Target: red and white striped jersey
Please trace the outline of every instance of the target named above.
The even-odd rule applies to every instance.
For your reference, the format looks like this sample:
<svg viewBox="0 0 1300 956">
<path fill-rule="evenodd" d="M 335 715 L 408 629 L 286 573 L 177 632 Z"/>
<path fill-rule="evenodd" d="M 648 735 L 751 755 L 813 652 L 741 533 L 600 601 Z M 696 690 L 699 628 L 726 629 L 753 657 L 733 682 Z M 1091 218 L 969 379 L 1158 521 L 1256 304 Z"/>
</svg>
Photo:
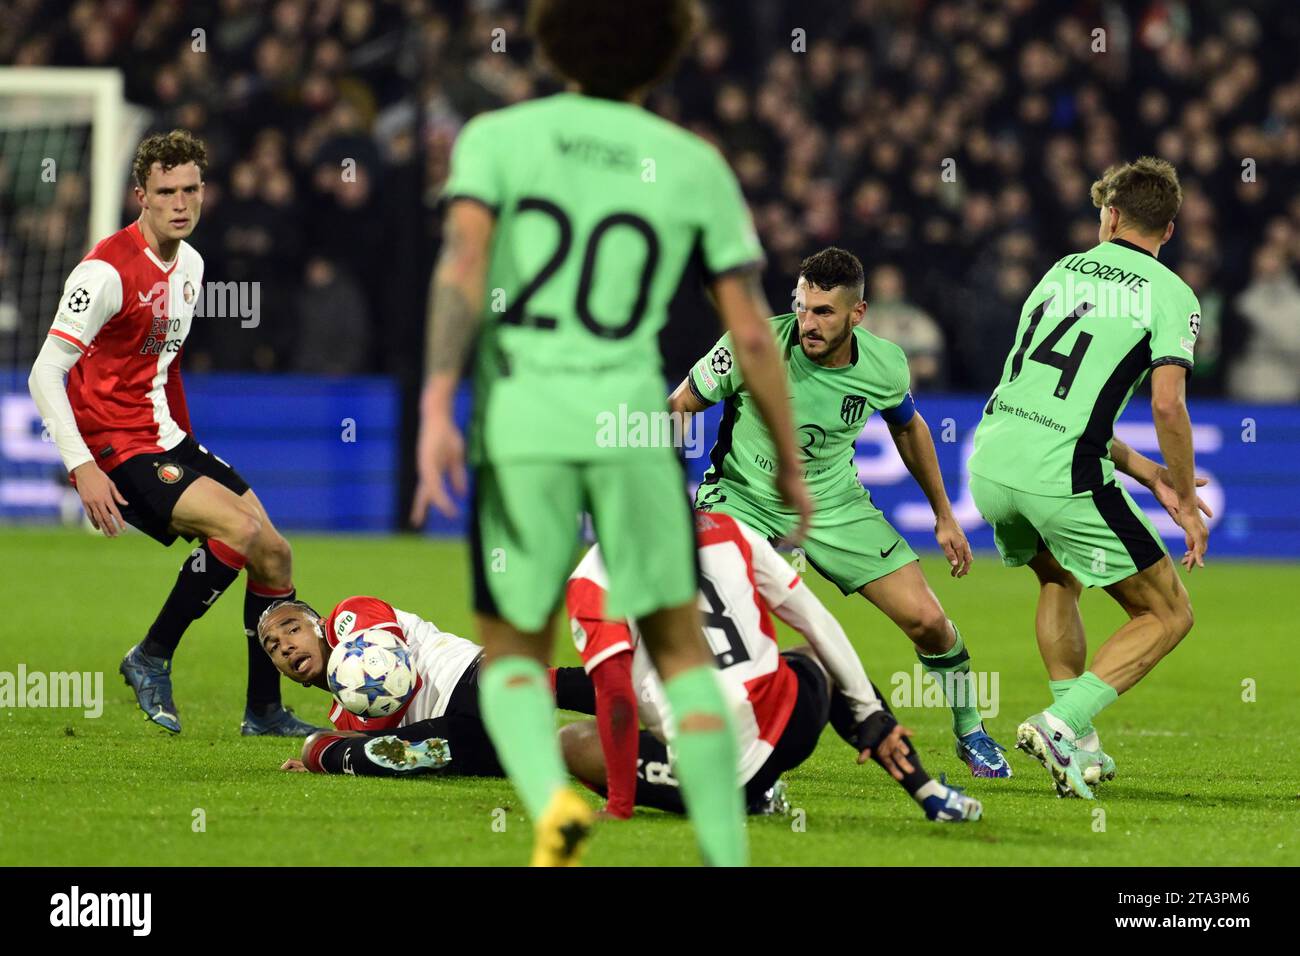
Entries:
<svg viewBox="0 0 1300 956">
<path fill-rule="evenodd" d="M 800 580 L 799 575 L 761 536 L 726 514 L 700 512 L 695 515 L 701 589 L 699 599 L 705 634 L 719 667 L 723 689 L 732 708 L 740 744 L 740 781 L 747 782 L 767 759 L 790 719 L 798 692 L 798 679 L 780 655 L 769 607 L 779 605 Z M 586 554 L 568 581 L 566 600 L 575 644 L 588 672 L 613 654 L 633 650 L 633 680 L 642 724 L 662 740 L 672 736 L 672 715 L 663 687 L 644 648 L 635 621 L 605 621 L 603 607 L 607 579 L 598 545 Z"/>
<path fill-rule="evenodd" d="M 341 601 L 323 623 L 323 635 L 331 649 L 352 635 L 371 628 L 383 628 L 407 643 L 416 675 L 416 689 L 405 705 L 393 714 L 382 718 L 364 718 L 347 711 L 335 699 L 328 717 L 337 728 L 347 730 L 386 730 L 441 716 L 445 713 L 451 694 L 466 671 L 482 650 L 477 644 L 444 631 L 414 614 L 396 609 L 380 599 L 366 596 L 354 596 Z"/>
<path fill-rule="evenodd" d="M 203 259 L 189 244 L 181 240 L 175 260 L 165 264 L 151 251 L 136 222 L 99 242 L 69 275 L 49 334 L 73 344 L 84 353 L 68 375 L 67 392 L 78 430 L 99 467 L 107 472 L 132 455 L 170 450 L 191 430 L 177 363 L 202 289 Z"/>
</svg>

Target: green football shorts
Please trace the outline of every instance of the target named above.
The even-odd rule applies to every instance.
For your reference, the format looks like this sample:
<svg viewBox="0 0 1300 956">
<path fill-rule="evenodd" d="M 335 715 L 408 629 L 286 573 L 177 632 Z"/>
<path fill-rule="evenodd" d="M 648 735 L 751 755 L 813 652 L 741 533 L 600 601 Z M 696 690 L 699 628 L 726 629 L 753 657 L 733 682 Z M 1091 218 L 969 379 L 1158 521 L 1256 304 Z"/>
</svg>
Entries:
<svg viewBox="0 0 1300 956">
<path fill-rule="evenodd" d="M 1092 493 L 1069 497 L 1046 496 L 1020 491 L 974 474 L 970 475 L 970 489 L 980 513 L 993 528 L 996 546 L 1006 566 L 1023 566 L 1044 549 L 1050 551 L 1060 565 L 1089 587 L 1105 586 L 1123 580 L 1157 563 L 1167 552 L 1158 534 L 1126 489 L 1115 481 Z"/>
<path fill-rule="evenodd" d="M 604 462 L 530 462 L 480 466 L 476 471 L 470 533 L 475 609 L 482 614 L 501 618 L 525 633 L 542 629 L 562 599 L 566 582 L 576 562 L 583 511 L 590 512 L 608 576 L 606 614 L 612 618 L 639 617 L 657 610 L 695 601 L 697 589 L 694 525 L 680 465 L 671 449 L 646 449 L 646 453 Z"/>
<path fill-rule="evenodd" d="M 827 507 L 815 501 L 811 525 L 807 536 L 794 552 L 795 562 L 801 553 L 815 570 L 838 587 L 846 595 L 918 559 L 914 551 L 874 504 L 864 488 L 861 496 Z M 792 513 L 757 503 L 723 479 L 715 484 L 700 487 L 697 497 L 697 509 L 705 511 L 716 511 L 730 515 L 771 540 L 788 533 L 797 521 Z"/>
</svg>

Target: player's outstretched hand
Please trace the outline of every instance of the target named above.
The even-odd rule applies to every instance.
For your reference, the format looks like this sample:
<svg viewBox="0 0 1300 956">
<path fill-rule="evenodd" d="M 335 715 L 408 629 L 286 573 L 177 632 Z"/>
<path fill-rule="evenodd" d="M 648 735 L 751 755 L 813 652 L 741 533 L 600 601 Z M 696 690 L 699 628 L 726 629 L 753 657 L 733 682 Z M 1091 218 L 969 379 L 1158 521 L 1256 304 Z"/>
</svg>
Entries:
<svg viewBox="0 0 1300 956">
<path fill-rule="evenodd" d="M 1196 567 L 1204 567 L 1204 558 L 1208 543 L 1208 529 L 1199 512 L 1188 508 L 1185 512 L 1180 508 L 1180 516 L 1175 517 L 1185 533 L 1186 551 L 1180 562 L 1189 573 Z"/>
<path fill-rule="evenodd" d="M 963 577 L 969 572 L 973 559 L 972 551 L 964 531 L 950 514 L 937 519 L 935 530 L 936 539 L 943 551 L 950 565 L 950 575 L 955 578 Z"/>
<path fill-rule="evenodd" d="M 77 489 L 87 515 L 95 528 L 109 537 L 114 537 L 124 532 L 126 524 L 118 509 L 119 504 L 124 506 L 129 503 L 121 494 L 114 483 L 99 467 L 94 461 L 84 463 L 73 470 Z"/>
<path fill-rule="evenodd" d="M 779 469 L 776 479 L 776 487 L 785 505 L 799 517 L 796 527 L 782 539 L 788 546 L 795 546 L 802 542 L 809 528 L 813 510 L 812 500 L 799 468 Z"/>
<path fill-rule="evenodd" d="M 458 511 L 447 490 L 444 477 L 450 475 L 452 489 L 461 497 L 466 493 L 468 484 L 465 462 L 464 440 L 460 430 L 448 416 L 426 416 L 422 417 L 417 449 L 418 482 L 410 518 L 412 525 L 418 528 L 423 525 L 430 504 L 446 517 L 455 517 Z"/>
<path fill-rule="evenodd" d="M 896 724 L 884 738 L 880 740 L 874 752 L 882 764 L 895 780 L 901 781 L 906 774 L 913 772 L 914 768 L 906 756 L 908 747 L 903 738 L 912 734 L 911 730 Z M 873 750 L 868 748 L 861 751 L 857 760 L 857 764 L 863 764 L 872 758 Z"/>
<path fill-rule="evenodd" d="M 288 759 L 281 765 L 280 770 L 288 772 L 309 772 L 302 761 L 298 759 Z"/>
<path fill-rule="evenodd" d="M 1170 516 L 1175 522 L 1179 522 L 1179 503 L 1178 496 L 1172 485 L 1168 471 L 1163 467 L 1158 470 L 1155 480 L 1150 487 L 1151 491 Z M 1196 501 L 1197 508 L 1207 517 L 1214 517 L 1211 509 L 1201 497 L 1197 494 Z M 1208 478 L 1202 477 L 1196 477 L 1195 482 L 1196 487 L 1202 487 L 1208 484 Z"/>
</svg>

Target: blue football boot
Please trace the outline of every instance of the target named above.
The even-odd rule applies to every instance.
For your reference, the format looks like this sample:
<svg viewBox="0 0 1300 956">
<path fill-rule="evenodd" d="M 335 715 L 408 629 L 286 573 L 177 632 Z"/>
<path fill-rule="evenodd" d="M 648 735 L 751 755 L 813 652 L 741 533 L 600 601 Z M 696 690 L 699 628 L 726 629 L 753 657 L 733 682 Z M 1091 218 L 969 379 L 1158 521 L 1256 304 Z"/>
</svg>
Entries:
<svg viewBox="0 0 1300 956">
<path fill-rule="evenodd" d="M 158 657 L 145 654 L 139 644 L 129 649 L 118 668 L 128 686 L 133 689 L 139 706 L 149 720 L 173 733 L 181 733 L 181 727 L 176 706 L 173 699 L 170 671 L 172 662 L 170 658 Z"/>
</svg>

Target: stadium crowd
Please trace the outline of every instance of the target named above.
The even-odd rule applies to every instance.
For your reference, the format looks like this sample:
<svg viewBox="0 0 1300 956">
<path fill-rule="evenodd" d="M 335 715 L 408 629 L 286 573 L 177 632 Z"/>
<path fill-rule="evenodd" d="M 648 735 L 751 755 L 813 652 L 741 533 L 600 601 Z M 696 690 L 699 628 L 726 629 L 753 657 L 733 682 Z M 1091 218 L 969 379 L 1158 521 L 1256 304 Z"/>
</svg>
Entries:
<svg viewBox="0 0 1300 956">
<path fill-rule="evenodd" d="M 1052 260 L 1096 242 L 1097 217 L 1087 188 L 1109 163 L 1152 152 L 1177 164 L 1186 194 L 1174 237 L 1161 255 L 1198 293 L 1204 314 L 1192 390 L 1256 401 L 1300 401 L 1300 9 L 1286 0 L 1245 3 L 1154 1 L 1130 5 L 1040 0 L 802 0 L 798 4 L 706 0 L 706 24 L 677 77 L 650 95 L 649 107 L 717 143 L 740 176 L 769 259 L 765 281 L 773 308 L 785 310 L 800 258 L 829 243 L 849 247 L 868 265 L 868 327 L 899 342 L 910 355 L 917 388 L 986 391 L 996 382 L 1025 295 Z M 186 366 L 418 375 L 427 276 L 438 241 L 437 196 L 458 129 L 475 113 L 555 90 L 523 33 L 523 0 L 237 0 L 184 4 L 160 0 L 14 0 L 0 16 L 0 62 L 23 65 L 118 66 L 126 72 L 128 99 L 152 110 L 151 129 L 189 127 L 208 141 L 212 161 L 204 221 L 195 237 L 212 280 L 261 280 L 264 321 L 258 335 L 229 335 L 214 323 L 194 331 Z M 716 334 L 713 322 L 697 322 L 699 299 L 680 296 L 664 343 L 670 375 L 678 373 Z"/>
</svg>

